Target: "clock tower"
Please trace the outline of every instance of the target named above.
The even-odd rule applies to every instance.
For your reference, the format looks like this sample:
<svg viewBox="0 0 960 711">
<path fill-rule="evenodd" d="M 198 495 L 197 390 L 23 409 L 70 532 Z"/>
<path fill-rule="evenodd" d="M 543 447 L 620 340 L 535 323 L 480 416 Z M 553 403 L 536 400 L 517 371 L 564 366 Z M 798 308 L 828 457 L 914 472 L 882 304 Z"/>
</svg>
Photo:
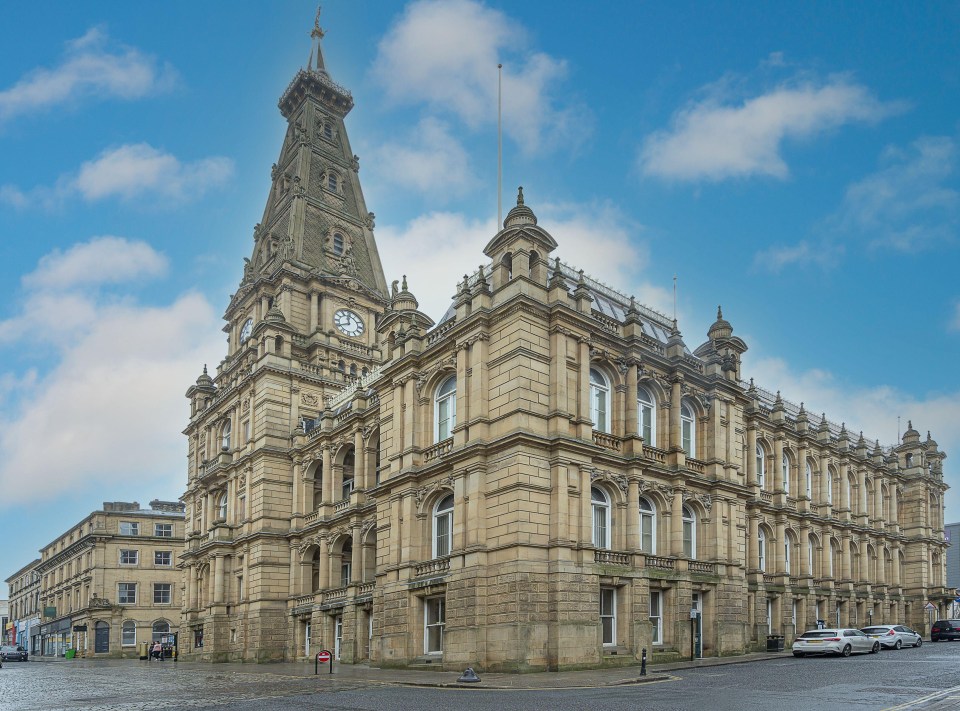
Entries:
<svg viewBox="0 0 960 711">
<path fill-rule="evenodd" d="M 386 355 L 378 338 L 378 321 L 391 304 L 374 236 L 374 215 L 366 207 L 359 179 L 359 159 L 352 151 L 343 120 L 354 105 L 350 92 L 331 79 L 324 62 L 319 12 L 311 34 L 313 45 L 306 67 L 298 71 L 280 98 L 279 108 L 288 125 L 277 162 L 272 167 L 270 188 L 262 218 L 254 228 L 251 256 L 244 260 L 243 277 L 224 312 L 227 353 L 212 375 L 205 371 L 186 393 L 191 402 L 191 420 L 185 431 L 189 440 L 187 504 L 186 594 L 184 614 L 194 637 L 187 646 L 202 658 L 216 659 L 243 643 L 239 638 L 266 640 L 274 633 L 285 634 L 291 545 L 278 531 L 290 531 L 291 519 L 313 510 L 312 503 L 296 498 L 304 477 L 323 478 L 319 466 L 298 462 L 291 447 L 329 408 L 331 399 L 373 375 Z"/>
</svg>

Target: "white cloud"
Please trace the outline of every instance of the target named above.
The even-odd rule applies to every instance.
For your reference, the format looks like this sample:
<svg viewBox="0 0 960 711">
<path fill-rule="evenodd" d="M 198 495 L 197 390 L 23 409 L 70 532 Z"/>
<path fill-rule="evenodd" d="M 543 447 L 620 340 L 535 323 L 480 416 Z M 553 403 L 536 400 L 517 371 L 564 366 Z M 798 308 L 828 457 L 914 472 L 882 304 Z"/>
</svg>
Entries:
<svg viewBox="0 0 960 711">
<path fill-rule="evenodd" d="M 434 202 L 443 202 L 451 198 L 463 195 L 478 182 L 471 169 L 469 157 L 463 146 L 450 132 L 447 124 L 433 117 L 425 117 L 402 143 L 385 143 L 375 150 L 374 171 L 382 180 L 435 197 Z"/>
<path fill-rule="evenodd" d="M 144 143 L 123 145 L 105 150 L 94 159 L 83 163 L 76 174 L 60 176 L 54 187 L 37 187 L 27 191 L 8 185 L 0 187 L 0 200 L 19 208 L 37 205 L 49 208 L 56 206 L 69 197 L 76 195 L 89 202 L 115 197 L 128 201 L 148 195 L 164 198 L 170 203 L 179 203 L 200 197 L 208 190 L 220 186 L 233 175 L 233 161 L 224 157 L 212 157 L 190 162 L 182 162 L 174 156 Z"/>
<path fill-rule="evenodd" d="M 830 220 L 831 228 L 843 233 L 858 232 L 867 236 L 872 247 L 888 247 L 902 251 L 909 251 L 940 242 L 955 240 L 960 212 L 960 191 L 944 184 L 955 172 L 958 154 L 956 141 L 948 137 L 921 137 L 906 148 L 888 147 L 881 157 L 881 169 L 847 188 L 842 208 Z"/>
<path fill-rule="evenodd" d="M 419 217 L 402 227 L 385 225 L 377 228 L 377 241 L 388 282 L 402 277 L 392 269 L 394 264 L 405 265 L 410 290 L 416 295 L 422 311 L 438 322 L 450 305 L 462 276 L 437 279 L 438 274 L 473 274 L 479 266 L 489 261 L 482 250 L 496 232 L 493 220 L 472 220 L 460 213 L 434 212 Z M 646 280 L 642 273 L 647 264 L 647 249 L 636 237 L 640 227 L 632 222 L 615 206 L 609 203 L 591 204 L 546 204 L 536 208 L 539 224 L 557 240 L 559 246 L 552 255 L 619 291 L 632 291 L 641 303 L 665 312 L 672 299 L 669 291 Z"/>
<path fill-rule="evenodd" d="M 39 343 L 58 348 L 53 366 L 41 371 L 33 367 L 25 374 L 0 372 L 0 395 L 5 399 L 0 415 L 0 490 L 6 492 L 5 501 L 27 501 L 85 491 L 98 491 L 128 485 L 131 479 L 162 482 L 161 489 L 182 482 L 184 442 L 179 432 L 187 414 L 183 391 L 197 376 L 201 363 L 223 352 L 217 315 L 204 297 L 194 292 L 182 295 L 169 305 L 144 306 L 128 293 L 119 298 L 105 296 L 95 287 L 100 283 L 116 283 L 102 271 L 99 279 L 84 271 L 89 258 L 115 239 L 107 257 L 134 284 L 161 273 L 166 260 L 143 244 L 110 237 L 46 257 L 31 276 L 23 280 L 26 289 L 22 311 L 0 326 L 6 345 L 27 352 Z M 76 287 L 70 291 L 48 291 L 47 283 L 60 278 Z"/>
<path fill-rule="evenodd" d="M 524 151 L 532 152 L 563 139 L 581 141 L 588 132 L 589 117 L 584 108 L 560 105 L 552 94 L 566 74 L 566 62 L 529 49 L 528 37 L 521 25 L 500 11 L 469 0 L 420 0 L 410 4 L 380 42 L 372 71 L 392 100 L 399 103 L 425 102 L 435 111 L 453 114 L 472 128 L 495 124 L 497 107 L 497 64 L 503 63 L 502 83 L 504 132 L 518 142 Z"/>
<path fill-rule="evenodd" d="M 669 180 L 686 181 L 713 181 L 758 175 L 786 178 L 790 172 L 782 154 L 783 143 L 789 139 L 808 138 L 846 124 L 856 122 L 875 122 L 903 108 L 899 105 L 881 103 L 864 87 L 842 78 L 834 78 L 820 85 L 807 80 L 790 86 L 781 86 L 767 93 L 743 101 L 713 92 L 709 97 L 692 103 L 675 114 L 669 129 L 652 134 L 645 139 L 639 155 L 640 168 L 644 174 Z"/>
<path fill-rule="evenodd" d="M 111 42 L 105 31 L 99 28 L 92 28 L 82 37 L 68 43 L 61 62 L 52 68 L 37 68 L 28 73 L 13 85 L 0 91 L 0 123 L 18 116 L 34 113 L 63 104 L 74 104 L 87 97 L 106 98 L 137 99 L 171 89 L 176 80 L 176 74 L 170 65 L 162 64 L 135 48 L 117 45 Z"/>
<path fill-rule="evenodd" d="M 144 277 L 161 276 L 166 270 L 168 262 L 165 256 L 157 252 L 145 242 L 128 240 L 122 237 L 105 236 L 94 238 L 87 243 L 75 244 L 64 252 L 58 249 L 41 258 L 36 270 L 23 278 L 24 285 L 31 288 L 61 290 L 81 285 L 94 285 L 106 283 L 120 283 Z"/>
<path fill-rule="evenodd" d="M 825 269 L 838 265 L 844 251 L 842 246 L 831 245 L 826 243 L 816 244 L 804 240 L 795 245 L 779 245 L 771 247 L 756 254 L 754 258 L 754 266 L 761 270 L 778 273 L 788 266 L 793 265 L 803 266 L 814 265 Z"/>
</svg>

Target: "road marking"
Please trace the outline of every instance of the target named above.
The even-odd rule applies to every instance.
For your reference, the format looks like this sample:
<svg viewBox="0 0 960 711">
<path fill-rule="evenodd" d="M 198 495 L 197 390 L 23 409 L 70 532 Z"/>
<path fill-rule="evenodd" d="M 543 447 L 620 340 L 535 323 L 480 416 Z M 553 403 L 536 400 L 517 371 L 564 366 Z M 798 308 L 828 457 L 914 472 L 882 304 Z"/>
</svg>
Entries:
<svg viewBox="0 0 960 711">
<path fill-rule="evenodd" d="M 901 711 L 918 707 L 921 704 L 925 704 L 931 701 L 959 698 L 953 695 L 960 691 L 960 686 L 956 686 L 942 691 L 933 693 L 915 700 L 885 709 L 884 711 Z"/>
</svg>

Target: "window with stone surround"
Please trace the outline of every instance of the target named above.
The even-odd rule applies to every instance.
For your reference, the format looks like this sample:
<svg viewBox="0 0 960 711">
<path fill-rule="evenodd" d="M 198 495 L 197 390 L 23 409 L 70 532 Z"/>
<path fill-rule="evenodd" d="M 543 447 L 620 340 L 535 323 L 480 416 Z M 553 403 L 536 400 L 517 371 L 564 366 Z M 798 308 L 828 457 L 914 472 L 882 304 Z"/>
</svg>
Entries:
<svg viewBox="0 0 960 711">
<path fill-rule="evenodd" d="M 599 549 L 610 549 L 611 508 L 609 499 L 606 493 L 599 487 L 591 487 L 591 507 L 593 519 L 592 532 L 592 544 Z"/>
<path fill-rule="evenodd" d="M 657 549 L 656 532 L 657 525 L 655 505 L 651 500 L 645 497 L 640 497 L 639 502 L 640 530 L 640 541 L 641 549 L 644 553 L 655 554 Z"/>
<path fill-rule="evenodd" d="M 758 566 L 759 570 L 765 572 L 766 570 L 766 534 L 762 528 L 758 530 L 757 543 L 756 541 L 758 552 Z"/>
<path fill-rule="evenodd" d="M 452 536 L 454 501 L 453 495 L 449 494 L 436 504 L 433 515 L 432 558 L 446 557 L 450 554 L 452 546 Z"/>
<path fill-rule="evenodd" d="M 172 567 L 172 551 L 155 551 L 154 558 L 154 565 L 161 567 Z"/>
<path fill-rule="evenodd" d="M 656 446 L 656 401 L 651 392 L 645 387 L 641 385 L 637 388 L 638 410 L 638 431 L 645 444 L 649 446 Z"/>
<path fill-rule="evenodd" d="M 444 596 L 426 598 L 424 602 L 424 654 L 443 654 L 443 638 L 445 623 L 445 600 Z"/>
<path fill-rule="evenodd" d="M 765 466 L 766 458 L 765 451 L 762 445 L 759 442 L 756 447 L 756 474 L 757 482 L 760 488 L 764 490 L 766 483 L 766 477 Z"/>
<path fill-rule="evenodd" d="M 122 637 L 121 642 L 122 646 L 129 647 L 136 646 L 136 623 L 132 620 L 127 620 L 123 622 L 122 629 Z"/>
<path fill-rule="evenodd" d="M 616 646 L 616 589 L 612 587 L 600 587 L 600 618 L 602 634 L 602 642 L 603 646 Z"/>
<path fill-rule="evenodd" d="M 173 524 L 167 523 L 155 523 L 155 529 L 154 536 L 157 537 L 168 537 L 168 538 L 173 536 Z"/>
<path fill-rule="evenodd" d="M 683 552 L 684 556 L 691 559 L 696 559 L 697 553 L 696 518 L 692 509 L 687 506 L 682 506 L 682 520 Z"/>
<path fill-rule="evenodd" d="M 119 525 L 119 531 L 120 535 L 124 535 L 135 536 L 139 535 L 139 523 L 126 521 L 121 521 Z"/>
<path fill-rule="evenodd" d="M 139 550 L 120 549 L 119 565 L 132 566 L 138 565 L 139 559 Z"/>
<path fill-rule="evenodd" d="M 589 373 L 590 379 L 590 416 L 593 423 L 593 429 L 600 432 L 610 433 L 610 386 L 604 374 L 597 369 L 591 368 Z"/>
<path fill-rule="evenodd" d="M 118 585 L 118 596 L 117 598 L 118 604 L 125 605 L 133 605 L 137 604 L 137 584 L 132 582 L 120 582 Z"/>
<path fill-rule="evenodd" d="M 456 424 L 456 375 L 451 375 L 441 383 L 436 392 L 434 408 L 434 425 L 435 442 L 440 442 L 452 436 L 452 431 Z"/>
<path fill-rule="evenodd" d="M 682 402 L 680 411 L 681 419 L 681 446 L 687 457 L 696 458 L 696 426 L 694 412 L 687 402 Z"/>
<path fill-rule="evenodd" d="M 652 628 L 651 633 L 651 641 L 653 645 L 663 645 L 662 625 L 663 623 L 662 616 L 662 592 L 657 590 L 651 590 L 649 600 L 649 619 Z"/>
</svg>

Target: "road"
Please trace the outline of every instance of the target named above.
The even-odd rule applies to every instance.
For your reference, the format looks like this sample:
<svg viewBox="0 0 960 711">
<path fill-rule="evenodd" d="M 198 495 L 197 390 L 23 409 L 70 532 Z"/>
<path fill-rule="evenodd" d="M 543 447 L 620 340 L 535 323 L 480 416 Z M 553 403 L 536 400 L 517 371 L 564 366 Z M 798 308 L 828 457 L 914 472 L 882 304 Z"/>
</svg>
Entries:
<svg viewBox="0 0 960 711">
<path fill-rule="evenodd" d="M 960 709 L 960 643 L 927 643 L 923 647 L 847 658 L 780 658 L 757 662 L 677 670 L 660 682 L 632 685 L 546 690 L 409 687 L 393 682 L 404 675 L 393 673 L 386 683 L 373 669 L 368 678 L 351 678 L 343 674 L 312 676 L 312 665 L 211 665 L 124 661 L 90 661 L 7 663 L 0 671 L 0 708 L 21 711 L 146 711 L 156 709 L 229 709 L 233 711 L 271 711 L 275 709 L 342 709 L 352 711 L 436 711 L 443 708 L 467 711 L 561 711 L 585 709 L 611 711 L 684 711 L 703 708 L 713 711 L 832 711 L 943 711 Z"/>
</svg>

